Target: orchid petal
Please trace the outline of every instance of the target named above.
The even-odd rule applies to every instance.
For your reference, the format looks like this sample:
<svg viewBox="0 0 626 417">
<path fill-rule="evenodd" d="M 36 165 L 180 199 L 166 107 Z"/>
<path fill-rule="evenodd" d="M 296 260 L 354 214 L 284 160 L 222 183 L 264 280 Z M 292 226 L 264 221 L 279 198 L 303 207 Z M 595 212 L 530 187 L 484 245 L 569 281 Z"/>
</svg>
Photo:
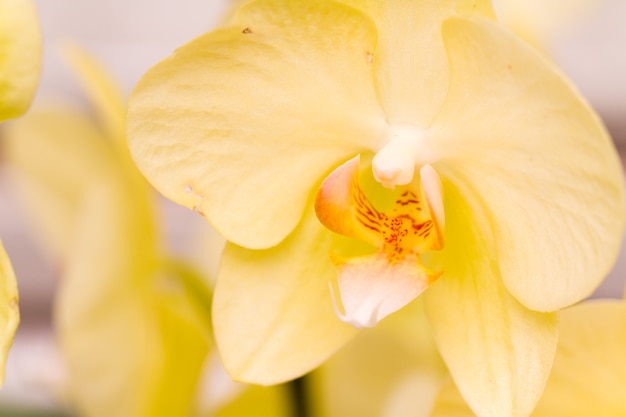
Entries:
<svg viewBox="0 0 626 417">
<path fill-rule="evenodd" d="M 319 223 L 310 206 L 302 222 L 286 240 L 272 249 L 255 251 L 227 244 L 223 257 L 213 301 L 213 320 L 216 340 L 225 368 L 235 380 L 266 385 L 273 384 L 295 378 L 313 369 L 356 334 L 354 327 L 341 322 L 334 313 L 328 283 L 337 274 L 329 256 L 333 235 Z"/>
<path fill-rule="evenodd" d="M 119 86 L 111 77 L 107 71 L 91 56 L 79 47 L 69 45 L 62 50 L 68 62 L 81 82 L 83 88 L 94 107 L 107 136 L 119 143 L 120 147 L 123 147 L 123 152 L 128 153 L 125 137 L 126 99 Z"/>
<path fill-rule="evenodd" d="M 586 302 L 563 310 L 560 314 L 560 333 L 557 351 L 551 373 L 540 401 L 531 415 L 535 417 L 565 416 L 569 417 L 608 416 L 618 416 L 626 414 L 626 400 L 624 396 L 624 387 L 626 387 L 626 367 L 623 358 L 626 347 L 626 304 L 616 300 Z M 455 386 L 451 381 L 444 385 L 438 396 L 432 417 L 474 417 Z"/>
<path fill-rule="evenodd" d="M 375 81 L 380 99 L 390 124 L 395 125 L 406 124 L 423 128 L 427 127 L 437 112 L 446 94 L 449 76 L 447 59 L 440 35 L 441 22 L 449 16 L 460 15 L 477 15 L 493 17 L 491 2 L 486 0 L 428 0 L 424 1 L 404 0 L 387 1 L 383 0 L 341 0 L 344 2 L 362 10 L 370 15 L 375 22 L 378 30 L 378 44 L 372 59 L 375 71 Z"/>
<path fill-rule="evenodd" d="M 420 180 L 424 196 L 424 200 L 428 206 L 429 212 L 434 224 L 434 231 L 433 236 L 437 238 L 433 243 L 433 249 L 438 250 L 444 248 L 445 213 L 443 203 L 443 194 L 441 181 L 438 174 L 431 165 L 424 165 L 420 170 Z"/>
<path fill-rule="evenodd" d="M 18 301 L 19 299 L 16 279 L 8 257 L 1 242 L 0 243 L 0 386 L 4 383 L 5 371 L 5 366 L 11 345 L 20 320 Z"/>
<path fill-rule="evenodd" d="M 34 4 L 29 0 L 0 0 L 0 122 L 20 115 L 26 111 L 33 99 L 41 71 L 42 49 L 42 43 L 37 14 Z"/>
<path fill-rule="evenodd" d="M 139 169 L 167 197 L 204 215 L 229 241 L 253 249 L 268 248 L 280 242 L 298 225 L 311 191 L 332 167 L 365 149 L 374 149 L 381 139 L 385 123 L 372 82 L 372 69 L 367 57 L 375 47 L 376 31 L 372 22 L 358 11 L 333 1 L 259 0 L 245 5 L 237 14 L 231 26 L 202 36 L 176 51 L 174 55 L 152 68 L 139 83 L 131 97 L 128 121 L 129 146 Z"/>
<path fill-rule="evenodd" d="M 541 313 L 528 310 L 511 296 L 503 285 L 501 273 L 497 260 L 498 248 L 492 232 L 488 211 L 467 186 L 457 180 L 456 185 L 444 179 L 447 227 L 446 246 L 443 250 L 444 275 L 423 295 L 427 316 L 440 352 L 461 392 L 476 414 L 481 417 L 519 417 L 529 415 L 540 396 L 551 365 L 557 342 L 557 313 Z"/>
<path fill-rule="evenodd" d="M 126 125 L 126 100 L 118 84 L 94 57 L 79 47 L 69 45 L 63 50 L 69 65 L 80 81 L 87 97 L 93 106 L 97 115 L 100 129 L 104 131 L 114 150 L 117 160 L 121 162 L 129 181 L 133 181 L 144 184 L 144 180 L 133 161 L 127 144 L 125 131 Z"/>
<path fill-rule="evenodd" d="M 75 223 L 84 194 L 94 182 L 120 168 L 115 161 L 121 161 L 126 165 L 122 168 L 129 181 L 135 181 L 143 186 L 144 182 L 130 158 L 124 136 L 124 127 L 125 112 L 124 101 L 117 85 L 92 57 L 77 47 L 69 47 L 65 51 L 76 73 L 82 81 L 95 109 L 100 125 L 95 124 L 93 119 L 81 113 L 78 109 L 56 103 L 52 106 L 38 108 L 20 119 L 7 124 L 3 135 L 6 160 L 13 169 L 12 174 L 17 183 L 17 189 L 38 226 L 47 249 L 52 251 L 55 256 L 65 260 L 68 255 L 69 245 L 74 239 Z"/>
<path fill-rule="evenodd" d="M 359 239 L 375 245 L 382 245 L 383 241 L 382 237 L 378 230 L 374 231 L 369 227 L 365 227 L 357 220 L 358 212 L 360 211 L 370 217 L 374 217 L 377 213 L 364 195 L 359 184 L 359 168 L 360 156 L 356 156 L 337 168 L 325 179 L 316 196 L 315 207 L 316 214 L 321 223 L 331 231 L 342 235 Z"/>
<path fill-rule="evenodd" d="M 95 182 L 114 167 L 113 154 L 102 133 L 87 116 L 81 114 L 77 109 L 57 105 L 52 109 L 35 109 L 23 117 L 3 126 L 3 154 L 17 192 L 36 225 L 46 249 L 50 251 L 55 258 L 66 259 L 69 254 L 74 237 L 75 225 L 85 191 Z"/>
<path fill-rule="evenodd" d="M 612 267 L 621 244 L 625 216 L 622 168 L 613 145 L 599 119 L 579 95 L 554 67 L 524 43 L 485 19 L 467 20 L 454 18 L 444 22 L 443 33 L 450 60 L 451 82 L 446 102 L 429 133 L 434 150 L 440 157 L 439 172 L 449 168 L 449 175 L 469 181 L 482 199 L 487 202 L 498 247 L 496 258 L 506 287 L 520 303 L 533 310 L 553 311 L 576 302 L 591 294 Z"/>
</svg>

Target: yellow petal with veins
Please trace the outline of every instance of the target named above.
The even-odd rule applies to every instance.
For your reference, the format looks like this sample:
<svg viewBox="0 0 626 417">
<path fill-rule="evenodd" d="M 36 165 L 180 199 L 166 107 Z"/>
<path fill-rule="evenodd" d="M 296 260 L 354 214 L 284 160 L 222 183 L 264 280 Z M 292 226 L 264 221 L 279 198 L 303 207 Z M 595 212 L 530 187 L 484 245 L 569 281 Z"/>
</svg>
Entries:
<svg viewBox="0 0 626 417">
<path fill-rule="evenodd" d="M 391 125 L 408 125 L 426 128 L 438 111 L 447 91 L 449 74 L 447 58 L 441 38 L 440 30 L 442 21 L 448 17 L 458 15 L 462 16 L 475 15 L 493 17 L 491 2 L 486 0 L 341 0 L 345 3 L 364 11 L 375 21 L 378 32 L 378 40 L 376 50 L 372 57 L 376 85 L 379 97 Z"/>
<path fill-rule="evenodd" d="M 531 415 L 533 417 L 552 417 L 556 416 L 579 417 L 597 416 L 614 417 L 626 415 L 626 365 L 623 359 L 626 348 L 626 305 L 623 301 L 613 300 L 592 300 L 561 311 L 560 330 L 558 346 L 553 367 L 540 401 Z M 432 417 L 470 417 L 474 416 L 464 401 L 454 384 L 450 381 L 444 385 L 438 396 Z"/>
<path fill-rule="evenodd" d="M 34 96 L 41 70 L 42 51 L 40 30 L 35 5 L 29 0 L 0 0 L 0 122 L 20 115 L 26 111 Z"/>
<path fill-rule="evenodd" d="M 559 342 L 553 368 L 542 397 L 532 415 L 534 417 L 549 417 L 561 415 L 571 417 L 601 416 L 614 417 L 626 415 L 626 363 L 623 356 L 626 351 L 626 303 L 622 300 L 592 300 L 561 311 L 561 320 Z"/>
<path fill-rule="evenodd" d="M 422 296 L 435 341 L 445 362 L 466 400 L 480 417 L 524 417 L 532 411 L 541 394 L 551 366 L 557 342 L 557 313 L 541 313 L 528 310 L 509 294 L 502 281 L 502 274 L 497 261 L 499 248 L 493 233 L 488 207 L 479 200 L 471 187 L 461 180 L 451 183 L 442 172 L 446 212 L 446 245 L 442 252 L 444 273 Z"/>
<path fill-rule="evenodd" d="M 176 51 L 174 55 L 152 68 L 138 84 L 131 98 L 128 119 L 129 146 L 139 169 L 168 198 L 202 213 L 231 242 L 253 249 L 269 248 L 282 241 L 298 224 L 313 188 L 332 167 L 363 150 L 376 148 L 386 124 L 372 81 L 372 67 L 367 55 L 376 47 L 376 29 L 368 17 L 354 9 L 330 0 L 260 0 L 247 3 L 236 15 L 231 26 L 202 36 Z"/>
<path fill-rule="evenodd" d="M 598 117 L 553 65 L 523 42 L 486 19 L 452 19 L 444 22 L 443 35 L 450 59 L 451 75 L 450 89 L 444 105 L 429 132 L 432 146 L 441 159 L 436 165 L 438 172 L 456 181 L 467 181 L 487 204 L 498 249 L 496 256 L 505 286 L 517 300 L 530 309 L 541 311 L 553 311 L 576 302 L 591 294 L 612 267 L 622 242 L 625 209 L 622 167 L 611 140 Z"/>
<path fill-rule="evenodd" d="M 14 335 L 17 329 L 20 319 L 18 304 L 18 292 L 16 279 L 9 259 L 0 241 L 0 387 L 3 383 L 5 374 L 5 366 Z"/>
<path fill-rule="evenodd" d="M 328 283 L 336 274 L 334 265 L 328 255 L 333 241 L 333 235 L 319 223 L 311 205 L 301 223 L 285 241 L 271 249 L 254 251 L 228 243 L 224 252 L 216 286 L 213 304 L 213 321 L 216 341 L 225 368 L 234 380 L 265 385 L 278 383 L 300 376 L 319 365 L 356 334 L 356 330 L 338 319 L 334 313 Z"/>
</svg>

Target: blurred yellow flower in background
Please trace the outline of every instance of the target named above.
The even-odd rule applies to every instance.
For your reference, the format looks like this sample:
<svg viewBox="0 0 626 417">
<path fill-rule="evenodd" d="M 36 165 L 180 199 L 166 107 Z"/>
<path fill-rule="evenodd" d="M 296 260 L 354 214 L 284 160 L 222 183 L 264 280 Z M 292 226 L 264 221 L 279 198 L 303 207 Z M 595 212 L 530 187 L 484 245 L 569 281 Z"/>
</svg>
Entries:
<svg viewBox="0 0 626 417">
<path fill-rule="evenodd" d="M 204 215 L 228 241 L 214 294 L 213 317 L 218 347 L 229 374 L 242 381 L 271 384 L 294 378 L 314 368 L 357 333 L 337 318 L 360 327 L 372 325 L 422 293 L 428 321 L 442 356 L 466 400 L 480 416 L 528 416 L 540 395 L 557 347 L 557 310 L 584 299 L 595 289 L 612 266 L 621 243 L 624 205 L 622 172 L 614 147 L 599 119 L 561 74 L 545 58 L 495 23 L 489 1 L 259 1 L 246 3 L 225 27 L 197 38 L 151 69 L 138 84 L 129 102 L 128 143 L 139 169 L 165 196 Z"/>
<path fill-rule="evenodd" d="M 85 417 L 144 417 L 188 415 L 194 407 L 196 389 L 208 351 L 210 338 L 209 289 L 189 267 L 165 253 L 157 226 L 155 196 L 131 162 L 124 138 L 124 101 L 109 78 L 93 60 L 78 49 L 69 49 L 68 54 L 96 110 L 95 120 L 85 112 L 57 105 L 47 110 L 34 111 L 22 119 L 7 126 L 4 143 L 8 164 L 13 170 L 18 186 L 47 244 L 58 258 L 62 271 L 55 302 L 55 323 L 68 374 L 67 393 L 69 404 Z"/>
<path fill-rule="evenodd" d="M 448 374 L 430 333 L 421 300 L 417 299 L 373 328 L 365 330 L 306 378 L 310 379 L 312 415 L 322 417 L 428 417 L 431 411 L 438 393 Z"/>
<path fill-rule="evenodd" d="M 268 416 L 275 417 L 291 417 L 298 414 L 294 412 L 292 400 L 289 396 L 290 392 L 285 385 L 267 387 L 239 384 L 242 386 L 236 391 L 234 396 L 229 396 L 217 402 L 217 407 L 210 408 L 210 412 L 202 414 L 197 414 L 198 417 L 264 417 Z"/>
<path fill-rule="evenodd" d="M 35 7 L 30 0 L 0 0 L 0 122 L 19 116 L 27 110 L 33 98 L 39 79 L 41 68 L 41 36 Z M 5 366 L 7 357 L 14 335 L 19 323 L 18 293 L 16 279 L 9 259 L 0 240 L 0 386 L 4 382 Z"/>
</svg>

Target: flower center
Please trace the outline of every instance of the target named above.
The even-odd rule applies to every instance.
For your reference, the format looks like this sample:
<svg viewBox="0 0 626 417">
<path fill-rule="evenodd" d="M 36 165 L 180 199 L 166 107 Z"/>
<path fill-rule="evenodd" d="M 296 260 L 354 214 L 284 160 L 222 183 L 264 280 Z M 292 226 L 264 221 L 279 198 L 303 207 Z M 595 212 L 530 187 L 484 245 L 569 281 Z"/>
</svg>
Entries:
<svg viewBox="0 0 626 417">
<path fill-rule="evenodd" d="M 330 255 L 338 270 L 337 284 L 338 298 L 331 284 L 334 305 L 339 318 L 357 327 L 370 327 L 386 316 L 402 307 L 415 298 L 440 276 L 442 271 L 431 271 L 422 264 L 419 254 L 443 248 L 444 215 L 441 184 L 438 175 L 432 166 L 424 164 L 419 171 L 419 179 L 400 187 L 392 193 L 393 197 L 391 208 L 384 211 L 378 210 L 368 199 L 360 185 L 359 176 L 359 156 L 339 167 L 326 178 L 317 194 L 315 206 L 317 216 L 321 223 L 333 232 L 370 243 L 378 250 L 373 254 L 343 259 L 337 255 Z"/>
<path fill-rule="evenodd" d="M 374 178 L 385 187 L 392 189 L 398 185 L 405 185 L 412 182 L 416 165 L 422 165 L 434 162 L 434 158 L 433 151 L 428 143 L 427 132 L 415 128 L 410 126 L 401 126 L 395 126 L 390 128 L 388 140 L 384 147 L 377 152 L 372 161 L 372 166 Z"/>
</svg>

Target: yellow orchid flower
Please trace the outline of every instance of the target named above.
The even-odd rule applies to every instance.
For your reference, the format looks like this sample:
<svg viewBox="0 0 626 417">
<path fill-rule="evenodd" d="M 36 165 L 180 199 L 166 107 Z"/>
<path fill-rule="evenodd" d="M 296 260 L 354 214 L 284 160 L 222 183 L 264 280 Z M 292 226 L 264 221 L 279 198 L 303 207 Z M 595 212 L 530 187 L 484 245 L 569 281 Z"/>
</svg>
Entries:
<svg viewBox="0 0 626 417">
<path fill-rule="evenodd" d="M 38 83 L 41 66 L 41 39 L 36 11 L 32 2 L 28 0 L 0 0 L 0 122 L 19 116 L 27 109 L 34 95 Z M 9 259 L 0 240 L 0 386 L 4 382 L 5 370 L 5 365 L 11 344 L 19 323 L 18 295 L 16 279 Z"/>
<path fill-rule="evenodd" d="M 74 408 L 84 417 L 147 417 L 188 415 L 194 407 L 196 389 L 209 346 L 210 326 L 208 289 L 184 264 L 168 257 L 161 248 L 152 192 L 131 162 L 123 135 L 124 105 L 109 79 L 93 60 L 77 49 L 70 49 L 70 56 L 78 74 L 85 83 L 99 116 L 97 121 L 80 111 L 57 107 L 45 112 L 34 111 L 8 126 L 5 139 L 7 160 L 21 180 L 41 224 L 49 224 L 42 231 L 51 235 L 48 239 L 61 259 L 63 270 L 55 302 L 55 322 L 68 373 L 68 395 Z M 62 227 L 52 226 L 57 221 Z"/>
<path fill-rule="evenodd" d="M 234 379 L 272 385 L 312 370 L 357 333 L 356 327 L 371 326 L 422 293 L 427 317 L 443 359 L 471 407 L 481 416 L 521 416 L 529 414 L 540 396 L 557 345 L 557 311 L 589 295 L 612 266 L 622 239 L 624 202 L 621 166 L 611 141 L 597 116 L 551 63 L 494 22 L 489 1 L 331 1 L 255 0 L 244 5 L 227 25 L 194 40 L 151 69 L 137 85 L 129 103 L 128 144 L 139 169 L 163 195 L 204 215 L 227 240 L 214 296 L 213 321 L 218 347 L 227 370 Z"/>
<path fill-rule="evenodd" d="M 626 302 L 617 300 L 592 300 L 563 310 L 560 314 L 560 335 L 554 364 L 543 394 L 531 416 L 536 417 L 552 417 L 556 416 L 585 417 L 594 415 L 606 417 L 616 417 L 626 415 L 626 363 L 624 359 L 626 348 Z M 452 382 L 444 386 L 437 399 L 435 409 L 430 417 L 469 417 L 474 415 L 464 401 Z"/>
</svg>

